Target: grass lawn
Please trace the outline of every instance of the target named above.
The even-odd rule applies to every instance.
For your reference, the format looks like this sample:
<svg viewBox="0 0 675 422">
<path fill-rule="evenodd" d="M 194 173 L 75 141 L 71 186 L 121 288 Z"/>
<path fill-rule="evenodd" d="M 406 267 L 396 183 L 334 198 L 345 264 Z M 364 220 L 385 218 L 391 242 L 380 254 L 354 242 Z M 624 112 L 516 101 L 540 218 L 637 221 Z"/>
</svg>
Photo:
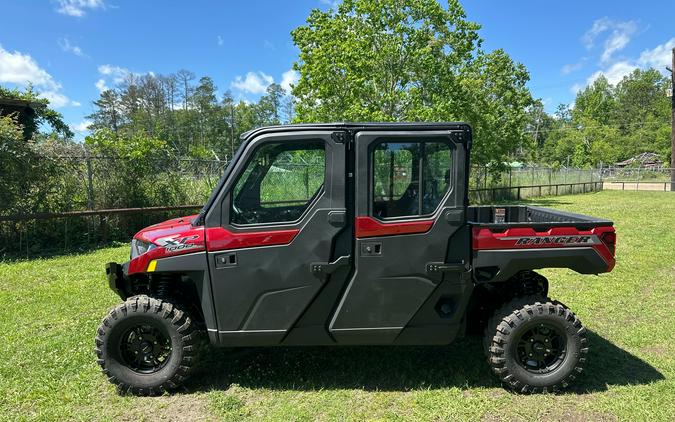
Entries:
<svg viewBox="0 0 675 422">
<path fill-rule="evenodd" d="M 239 420 L 336 420 L 392 419 L 409 420 L 672 420 L 675 416 L 675 193 L 607 191 L 589 194 L 539 199 L 531 202 L 615 220 L 618 234 L 617 266 L 613 273 L 586 277 L 564 270 L 544 270 L 551 283 L 551 296 L 571 306 L 590 331 L 591 350 L 586 372 L 574 389 L 563 394 L 522 396 L 505 392 L 489 372 L 478 339 L 463 339 L 448 347 L 408 347 L 278 348 L 232 352 L 217 350 L 209 355 L 182 393 L 155 398 L 121 397 L 94 364 L 93 337 L 102 316 L 120 300 L 107 287 L 102 269 L 105 261 L 124 261 L 128 255 L 128 247 L 109 248 L 78 255 L 0 263 L 0 419 L 153 420 Z"/>
</svg>

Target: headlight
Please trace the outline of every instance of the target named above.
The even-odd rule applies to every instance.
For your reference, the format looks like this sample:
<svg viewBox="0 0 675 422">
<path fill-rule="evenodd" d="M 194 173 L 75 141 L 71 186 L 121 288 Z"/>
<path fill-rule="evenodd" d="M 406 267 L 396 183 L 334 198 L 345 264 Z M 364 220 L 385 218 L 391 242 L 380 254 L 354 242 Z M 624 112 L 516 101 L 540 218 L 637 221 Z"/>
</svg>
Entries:
<svg viewBox="0 0 675 422">
<path fill-rule="evenodd" d="M 152 249 L 156 247 L 154 244 L 142 241 L 134 238 L 131 243 L 131 259 L 141 255 Z"/>
</svg>

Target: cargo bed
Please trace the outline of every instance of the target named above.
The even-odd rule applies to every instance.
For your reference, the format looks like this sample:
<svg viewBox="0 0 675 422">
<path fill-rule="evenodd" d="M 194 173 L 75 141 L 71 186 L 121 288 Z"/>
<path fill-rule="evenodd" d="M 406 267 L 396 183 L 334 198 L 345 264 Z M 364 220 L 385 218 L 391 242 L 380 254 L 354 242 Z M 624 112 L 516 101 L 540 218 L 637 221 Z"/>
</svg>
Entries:
<svg viewBox="0 0 675 422">
<path fill-rule="evenodd" d="M 513 206 L 468 206 L 467 219 L 472 231 L 473 268 L 476 282 L 505 281 L 519 272 L 544 268 L 568 268 L 583 274 L 596 274 L 610 271 L 614 266 L 615 233 L 612 221 L 541 207 L 517 205 Z"/>
<path fill-rule="evenodd" d="M 497 206 L 468 206 L 467 217 L 468 223 L 474 226 L 494 228 L 529 227 L 538 229 L 548 227 L 570 226 L 580 229 L 585 229 L 602 226 L 610 226 L 614 224 L 609 220 L 542 207 L 521 205 Z"/>
</svg>

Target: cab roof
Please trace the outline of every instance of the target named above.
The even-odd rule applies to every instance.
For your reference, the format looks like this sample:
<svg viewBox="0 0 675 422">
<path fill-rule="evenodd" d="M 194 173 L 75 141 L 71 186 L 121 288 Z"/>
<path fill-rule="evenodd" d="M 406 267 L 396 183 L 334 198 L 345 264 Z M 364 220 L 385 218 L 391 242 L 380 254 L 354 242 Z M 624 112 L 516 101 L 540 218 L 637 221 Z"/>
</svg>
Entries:
<svg viewBox="0 0 675 422">
<path fill-rule="evenodd" d="M 271 126 L 261 127 L 245 132 L 241 134 L 241 139 L 246 140 L 261 134 L 285 131 L 334 130 L 347 130 L 356 132 L 362 130 L 470 130 L 469 124 L 462 122 L 334 122 L 332 123 L 309 123 Z"/>
</svg>

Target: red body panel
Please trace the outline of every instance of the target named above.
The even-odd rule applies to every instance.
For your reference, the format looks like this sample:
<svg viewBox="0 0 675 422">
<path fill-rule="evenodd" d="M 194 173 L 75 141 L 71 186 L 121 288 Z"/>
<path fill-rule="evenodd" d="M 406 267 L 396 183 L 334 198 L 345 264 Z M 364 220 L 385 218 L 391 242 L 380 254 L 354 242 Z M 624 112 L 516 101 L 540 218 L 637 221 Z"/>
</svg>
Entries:
<svg viewBox="0 0 675 422">
<path fill-rule="evenodd" d="M 195 216 L 176 218 L 144 228 L 135 235 L 134 238 L 156 245 L 156 247 L 141 255 L 129 261 L 128 274 L 140 273 L 145 272 L 150 261 L 155 259 L 203 251 L 205 250 L 204 226 L 192 226 L 191 221 Z"/>
<path fill-rule="evenodd" d="M 130 260 L 127 271 L 128 275 L 146 272 L 147 267 L 151 260 L 208 250 L 213 251 L 288 244 L 293 240 L 298 233 L 300 229 L 233 233 L 221 227 L 206 229 L 202 226 L 193 226 L 190 221 L 196 216 L 190 216 L 170 220 L 147 227 L 137 233 L 134 238 L 156 245 L 155 248 Z"/>
<path fill-rule="evenodd" d="M 610 233 L 614 236 L 611 240 L 615 240 L 615 228 L 610 226 L 602 226 L 587 230 L 579 230 L 574 227 L 554 227 L 544 232 L 537 232 L 533 228 L 523 227 L 515 227 L 499 232 L 495 232 L 485 227 L 474 227 L 472 234 L 472 250 L 519 249 L 559 248 L 587 246 L 593 248 L 608 264 L 608 271 L 612 270 L 615 264 L 614 254 L 604 240 L 605 233 Z M 590 238 L 588 243 L 581 243 L 574 241 L 586 237 Z M 522 242 L 524 237 L 529 242 Z"/>
<path fill-rule="evenodd" d="M 356 231 L 356 238 L 363 238 L 407 234 L 411 234 L 424 233 L 430 230 L 434 223 L 434 220 L 425 220 L 405 222 L 399 222 L 383 223 L 369 216 L 358 216 L 355 221 Z"/>
<path fill-rule="evenodd" d="M 252 232 L 242 232 L 240 233 L 232 232 L 220 227 L 206 229 L 207 245 L 207 250 L 212 251 L 246 248 L 250 247 L 280 245 L 289 244 L 295 237 L 299 233 L 299 229 Z"/>
</svg>

